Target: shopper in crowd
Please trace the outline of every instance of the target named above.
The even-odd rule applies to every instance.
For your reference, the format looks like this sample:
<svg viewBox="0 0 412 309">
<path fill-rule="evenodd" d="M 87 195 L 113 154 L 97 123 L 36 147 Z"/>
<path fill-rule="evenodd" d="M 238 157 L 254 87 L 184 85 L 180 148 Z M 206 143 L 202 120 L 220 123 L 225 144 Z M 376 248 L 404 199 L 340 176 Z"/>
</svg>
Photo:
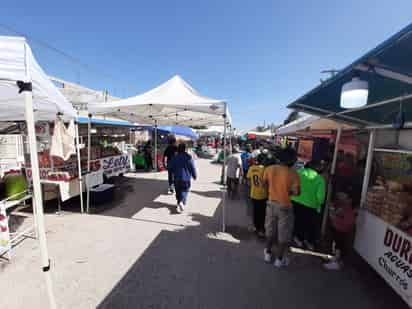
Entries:
<svg viewBox="0 0 412 309">
<path fill-rule="evenodd" d="M 304 244 L 307 249 L 314 251 L 317 238 L 317 236 L 320 223 L 320 215 L 322 206 L 325 200 L 326 184 L 325 180 L 321 174 L 322 172 L 322 164 L 318 161 L 310 161 L 302 168 L 297 171 L 299 176 L 300 184 L 300 195 L 294 196 L 291 197 L 295 216 L 294 241 L 299 247 L 303 247 Z"/>
<path fill-rule="evenodd" d="M 169 143 L 167 147 L 164 152 L 163 159 L 163 164 L 167 170 L 168 172 L 168 177 L 169 193 L 173 194 L 174 192 L 174 183 L 173 174 L 169 168 L 169 164 L 174 157 L 177 153 L 176 138 L 172 135 L 169 139 Z"/>
<path fill-rule="evenodd" d="M 152 147 L 150 139 L 145 145 L 143 149 L 144 154 L 144 158 L 146 162 L 146 166 L 149 171 L 152 171 L 153 169 L 153 164 L 152 151 Z"/>
<path fill-rule="evenodd" d="M 231 200 L 232 199 L 236 198 L 238 193 L 239 188 L 239 181 L 243 174 L 243 173 L 240 154 L 238 153 L 236 149 L 235 148 L 232 152 L 228 157 L 226 161 L 227 169 L 226 173 L 227 177 L 227 188 L 228 196 Z"/>
<path fill-rule="evenodd" d="M 347 255 L 349 248 L 351 247 L 349 243 L 355 226 L 356 216 L 354 209 L 353 208 L 352 201 L 345 193 L 345 198 L 338 199 L 335 203 L 334 207 L 330 208 L 331 229 L 331 233 L 334 244 L 334 256 L 328 263 L 324 264 L 324 267 L 329 270 L 340 270 L 343 265 L 343 260 Z"/>
<path fill-rule="evenodd" d="M 242 151 L 241 157 L 243 173 L 245 175 L 247 175 L 249 167 L 249 161 L 251 157 L 252 152 L 253 150 L 251 145 L 249 143 L 246 147 L 246 149 L 243 153 Z"/>
<path fill-rule="evenodd" d="M 187 198 L 188 194 L 191 184 L 191 179 L 196 180 L 197 174 L 195 166 L 194 161 L 190 155 L 186 151 L 186 146 L 183 142 L 177 146 L 177 153 L 170 162 L 169 166 L 168 166 L 173 175 L 177 205 L 177 212 L 183 212 L 187 204 Z"/>
<path fill-rule="evenodd" d="M 269 263 L 272 261 L 272 249 L 274 244 L 277 244 L 277 249 L 275 253 L 275 259 L 274 266 L 278 268 L 287 266 L 289 262 L 285 254 L 287 250 L 292 237 L 294 220 L 292 205 L 290 198 L 291 195 L 300 195 L 300 183 L 298 174 L 292 168 L 296 160 L 296 152 L 292 149 L 287 148 L 282 150 L 277 154 L 279 162 L 278 164 L 269 166 L 265 169 L 263 179 L 268 189 L 268 199 L 266 213 L 266 220 L 265 225 L 267 241 L 264 251 L 264 260 Z"/>
<path fill-rule="evenodd" d="M 266 213 L 267 191 L 263 181 L 263 177 L 265 168 L 264 163 L 264 155 L 259 155 L 257 158 L 257 164 L 250 166 L 247 173 L 247 178 L 250 184 L 250 197 L 252 202 L 253 208 L 253 217 L 254 227 L 256 232 L 259 237 L 264 238 L 265 236 L 265 219 Z"/>
<path fill-rule="evenodd" d="M 355 175 L 355 165 L 354 158 L 353 154 L 349 153 L 344 153 L 342 157 L 341 149 L 338 154 L 338 158 L 336 167 L 335 180 L 335 192 L 350 192 L 352 189 L 352 182 Z"/>
</svg>

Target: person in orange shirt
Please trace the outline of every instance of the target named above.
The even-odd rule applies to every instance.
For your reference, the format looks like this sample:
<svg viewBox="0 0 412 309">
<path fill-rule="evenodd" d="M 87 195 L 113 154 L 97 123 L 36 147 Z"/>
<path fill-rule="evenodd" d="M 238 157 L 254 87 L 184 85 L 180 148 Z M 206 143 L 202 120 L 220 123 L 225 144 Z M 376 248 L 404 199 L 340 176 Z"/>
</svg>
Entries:
<svg viewBox="0 0 412 309">
<path fill-rule="evenodd" d="M 296 153 L 291 147 L 280 151 L 276 156 L 280 163 L 267 167 L 264 172 L 263 181 L 267 185 L 268 193 L 268 200 L 267 204 L 265 226 L 267 241 L 264 251 L 264 260 L 269 264 L 272 260 L 272 249 L 274 244 L 278 244 L 275 256 L 274 266 L 278 268 L 287 266 L 289 262 L 285 254 L 292 237 L 294 219 L 292 205 L 290 198 L 291 195 L 299 195 L 300 187 L 300 182 L 298 174 L 292 167 L 296 161 Z"/>
</svg>

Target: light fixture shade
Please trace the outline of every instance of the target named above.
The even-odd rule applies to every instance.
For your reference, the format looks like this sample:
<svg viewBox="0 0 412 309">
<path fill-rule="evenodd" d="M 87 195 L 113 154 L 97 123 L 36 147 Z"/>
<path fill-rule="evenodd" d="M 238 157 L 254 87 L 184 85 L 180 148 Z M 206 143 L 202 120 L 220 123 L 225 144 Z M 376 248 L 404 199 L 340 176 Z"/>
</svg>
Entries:
<svg viewBox="0 0 412 309">
<path fill-rule="evenodd" d="M 368 97 L 368 82 L 360 80 L 358 77 L 354 77 L 350 82 L 345 83 L 342 87 L 340 104 L 342 108 L 347 109 L 358 108 L 367 105 Z"/>
</svg>

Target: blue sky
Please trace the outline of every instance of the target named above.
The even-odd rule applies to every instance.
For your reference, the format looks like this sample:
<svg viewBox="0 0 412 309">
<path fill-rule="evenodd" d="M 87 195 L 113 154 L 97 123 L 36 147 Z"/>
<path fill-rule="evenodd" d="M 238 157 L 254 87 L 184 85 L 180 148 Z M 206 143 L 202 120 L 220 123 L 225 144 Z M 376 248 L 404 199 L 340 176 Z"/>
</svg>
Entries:
<svg viewBox="0 0 412 309">
<path fill-rule="evenodd" d="M 0 1 L 0 22 L 32 37 L 44 41 L 76 58 L 88 67 L 75 63 L 35 42 L 31 42 L 35 55 L 47 73 L 97 89 L 108 89 L 110 93 L 119 96 L 131 96 L 150 89 L 176 74 L 180 75 L 204 95 L 228 100 L 236 127 L 246 129 L 264 121 L 281 123 L 288 114 L 286 105 L 318 84 L 321 77 L 320 70 L 343 67 L 405 26 L 412 21 L 412 4 L 411 0 L 387 1 L 360 0 L 332 1 L 328 0 L 298 1 L 219 1 L 215 0 L 199 1 L 189 0 L 171 1 L 106 1 L 87 0 L 55 1 L 28 1 Z M 12 33 L 0 28 L 0 35 Z"/>
</svg>

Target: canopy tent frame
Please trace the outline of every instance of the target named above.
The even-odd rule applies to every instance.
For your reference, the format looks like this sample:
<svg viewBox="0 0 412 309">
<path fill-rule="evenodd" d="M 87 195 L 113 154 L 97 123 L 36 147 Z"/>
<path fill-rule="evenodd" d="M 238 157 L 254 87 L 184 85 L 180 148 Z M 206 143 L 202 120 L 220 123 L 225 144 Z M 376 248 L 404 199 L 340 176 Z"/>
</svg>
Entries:
<svg viewBox="0 0 412 309">
<path fill-rule="evenodd" d="M 379 125 L 377 124 L 372 122 L 366 121 L 352 117 L 347 115 L 343 115 L 339 114 L 333 115 L 331 115 L 335 113 L 330 113 L 330 111 L 315 107 L 314 107 L 299 103 L 295 103 L 293 109 L 304 112 L 324 118 L 331 118 L 337 121 L 344 122 L 354 125 L 353 124 L 364 126 L 366 126 Z M 338 117 L 345 119 L 343 121 Z"/>
<path fill-rule="evenodd" d="M 412 300 L 409 293 L 402 290 L 380 265 L 380 257 L 385 250 L 383 242 L 385 231 L 393 224 L 384 219 L 369 213 L 365 208 L 367 203 L 367 195 L 371 178 L 372 162 L 376 151 L 400 153 L 412 153 L 410 150 L 399 149 L 409 147 L 399 141 L 400 130 L 412 128 L 412 62 L 409 57 L 412 46 L 412 24 L 409 25 L 348 66 L 326 82 L 314 88 L 287 106 L 290 108 L 299 110 L 301 108 L 309 113 L 338 120 L 345 119 L 356 124 L 365 123 L 364 129 L 369 130 L 369 137 L 364 176 L 363 176 L 360 204 L 360 211 L 358 216 L 354 248 L 369 263 L 410 306 L 412 306 Z M 368 83 L 368 101 L 365 107 L 344 110 L 340 105 L 341 88 L 356 75 Z M 398 139 L 395 143 L 399 148 L 382 148 L 376 147 L 377 133 L 381 129 L 391 129 L 397 133 Z M 398 237 L 402 237 L 408 242 L 407 233 Z"/>
<path fill-rule="evenodd" d="M 33 204 L 33 211 L 36 233 L 39 243 L 41 259 L 41 267 L 46 283 L 46 289 L 50 308 L 56 308 L 56 304 L 51 273 L 51 267 L 47 243 L 43 207 L 43 201 L 38 157 L 35 124 L 35 110 L 37 120 L 54 120 L 59 113 L 74 119 L 77 114 L 73 107 L 54 86 L 35 59 L 29 46 L 24 38 L 18 37 L 0 37 L 1 44 L 0 53 L 0 83 L 3 88 L 0 93 L 6 98 L 0 105 L 0 121 L 25 121 L 26 125 L 30 155 L 32 178 Z"/>
<path fill-rule="evenodd" d="M 194 125 L 206 125 L 221 124 L 221 118 L 223 115 L 224 135 L 224 158 L 222 176 L 225 174 L 226 162 L 227 126 L 231 123 L 231 119 L 228 108 L 227 102 L 222 100 L 217 100 L 202 96 L 180 77 L 176 75 L 166 82 L 155 88 L 137 96 L 117 101 L 109 102 L 102 104 L 92 103 L 88 104 L 88 112 L 92 114 L 98 114 L 116 117 L 130 121 L 136 121 L 140 120 L 153 122 L 155 128 L 154 141 L 154 167 L 157 171 L 157 126 L 165 124 L 180 124 L 189 126 Z M 223 195 L 222 212 L 222 230 L 225 230 L 226 223 L 225 212 L 225 198 Z M 223 191 L 225 191 L 226 181 L 223 176 Z M 156 111 L 154 107 L 161 109 L 167 109 L 162 112 Z M 143 111 L 146 115 L 139 114 L 137 111 Z M 189 116 L 182 113 L 190 113 Z"/>
<path fill-rule="evenodd" d="M 42 191 L 41 186 L 39 168 L 37 149 L 37 145 L 35 129 L 35 124 L 33 106 L 32 84 L 31 82 L 25 83 L 26 89 L 19 91 L 23 91 L 26 103 L 25 111 L 26 115 L 27 128 L 30 151 L 30 155 L 32 176 L 33 189 L 34 197 L 33 201 L 35 212 L 37 232 L 37 236 L 39 240 L 42 264 L 42 270 L 45 276 L 47 290 L 50 308 L 57 308 L 53 288 L 52 280 L 50 270 L 50 261 L 48 251 L 45 227 L 43 207 Z"/>
<path fill-rule="evenodd" d="M 321 235 L 323 238 L 326 234 L 327 225 L 329 214 L 329 208 L 332 200 L 333 190 L 333 178 L 335 177 L 337 161 L 338 153 L 338 147 L 341 139 L 342 133 L 342 126 L 340 126 L 337 130 L 334 150 L 331 167 L 330 170 L 330 175 L 327 186 L 327 195 L 325 203 L 323 216 L 322 220 L 321 231 Z"/>
<path fill-rule="evenodd" d="M 222 232 L 225 233 L 226 231 L 226 204 L 227 184 L 226 174 L 227 156 L 226 152 L 227 142 L 227 127 L 228 125 L 227 120 L 227 116 L 225 113 L 223 116 L 224 133 L 223 131 L 223 155 L 222 176 L 223 191 L 222 202 Z M 225 102 L 225 111 L 227 110 L 227 106 Z"/>
<path fill-rule="evenodd" d="M 81 213 L 84 213 L 84 209 L 83 192 L 83 180 L 81 164 L 80 146 L 79 129 L 78 122 L 76 122 L 75 125 L 75 139 L 76 143 L 77 159 L 78 168 L 79 188 L 79 192 L 81 208 Z"/>
</svg>

